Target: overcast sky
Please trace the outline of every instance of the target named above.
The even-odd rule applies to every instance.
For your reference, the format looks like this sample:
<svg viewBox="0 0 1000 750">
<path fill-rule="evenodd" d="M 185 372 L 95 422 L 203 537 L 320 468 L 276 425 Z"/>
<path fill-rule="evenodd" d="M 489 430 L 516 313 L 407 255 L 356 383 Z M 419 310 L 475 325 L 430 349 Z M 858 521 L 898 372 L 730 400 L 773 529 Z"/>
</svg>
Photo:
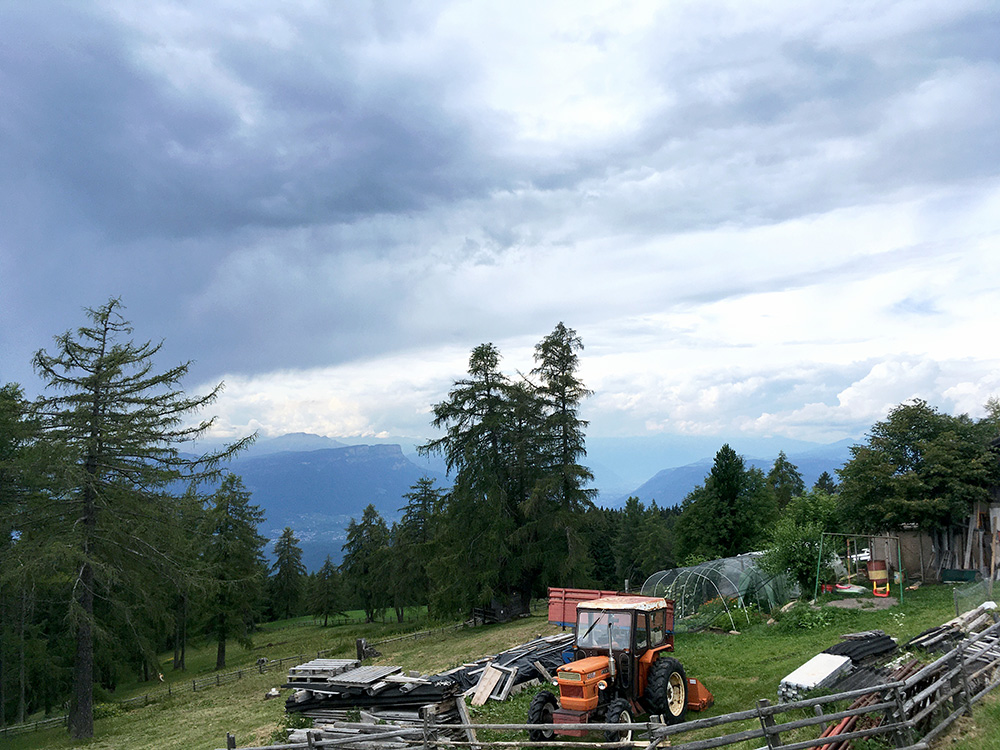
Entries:
<svg viewBox="0 0 1000 750">
<path fill-rule="evenodd" d="M 489 341 L 501 348 L 507 372 L 530 370 L 533 346 L 561 320 L 582 336 L 581 376 L 595 393 L 585 408 L 591 435 L 773 435 L 825 442 L 861 435 L 893 405 L 917 396 L 948 412 L 980 415 L 987 397 L 1000 394 L 1000 15 L 996 2 L 544 2 L 99 2 L 0 3 L 0 379 L 38 392 L 30 355 L 84 320 L 82 310 L 121 295 L 138 339 L 166 340 L 163 365 L 195 360 L 185 386 L 195 394 L 224 379 L 226 392 L 216 406 L 222 433 L 430 436 L 429 409 L 464 372 L 471 347 Z"/>
</svg>

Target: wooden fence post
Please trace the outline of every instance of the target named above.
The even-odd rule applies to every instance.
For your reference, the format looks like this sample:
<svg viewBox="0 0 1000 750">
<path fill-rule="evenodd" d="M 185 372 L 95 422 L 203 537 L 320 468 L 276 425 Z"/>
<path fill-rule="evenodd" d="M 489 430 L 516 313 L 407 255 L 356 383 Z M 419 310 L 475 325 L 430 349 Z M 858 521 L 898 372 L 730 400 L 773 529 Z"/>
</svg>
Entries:
<svg viewBox="0 0 1000 750">
<path fill-rule="evenodd" d="M 436 718 L 436 708 L 432 705 L 427 705 L 422 709 L 423 717 L 423 732 L 424 750 L 430 750 L 432 747 L 436 747 L 436 732 L 435 728 Z"/>
<path fill-rule="evenodd" d="M 966 646 L 964 641 L 960 641 L 956 650 L 960 674 L 962 682 L 962 689 L 965 707 L 965 713 L 971 717 L 972 712 L 972 694 L 968 680 L 965 655 Z"/>
<path fill-rule="evenodd" d="M 776 729 L 773 715 L 762 710 L 771 705 L 769 699 L 759 699 L 757 703 L 757 712 L 768 748 L 781 747 L 780 729 Z"/>
<path fill-rule="evenodd" d="M 904 695 L 899 687 L 896 687 L 892 690 L 896 705 L 896 712 L 897 721 L 900 726 L 894 732 L 895 743 L 898 748 L 909 747 L 912 743 L 912 734 L 909 727 L 907 726 L 908 718 L 906 714 Z"/>
</svg>

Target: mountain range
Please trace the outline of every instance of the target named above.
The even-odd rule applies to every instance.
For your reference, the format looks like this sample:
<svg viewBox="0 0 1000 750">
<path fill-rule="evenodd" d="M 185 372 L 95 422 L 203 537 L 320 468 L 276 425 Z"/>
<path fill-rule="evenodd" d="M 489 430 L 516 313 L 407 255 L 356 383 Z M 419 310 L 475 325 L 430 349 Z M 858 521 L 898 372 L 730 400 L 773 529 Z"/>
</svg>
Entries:
<svg viewBox="0 0 1000 750">
<path fill-rule="evenodd" d="M 350 519 L 359 517 L 368 503 L 374 504 L 389 524 L 398 519 L 405 500 L 403 496 L 421 476 L 432 477 L 440 488 L 450 484 L 442 459 L 417 455 L 416 446 L 422 442 L 409 439 L 369 439 L 368 443 L 301 433 L 293 433 L 259 441 L 229 465 L 252 493 L 254 503 L 262 507 L 267 515 L 261 532 L 273 541 L 289 525 L 300 542 L 307 569 L 316 570 L 328 554 L 338 563 Z M 669 438 L 606 438 L 589 441 L 586 463 L 595 475 L 594 486 L 599 489 L 598 504 L 608 507 L 620 507 L 630 495 L 648 504 L 654 500 L 662 507 L 677 505 L 697 485 L 703 483 L 717 451 L 725 441 L 718 438 Z M 783 449 L 791 462 L 797 466 L 807 486 L 811 486 L 824 470 L 832 475 L 849 457 L 850 440 L 828 445 L 771 439 L 728 442 L 745 457 L 746 464 L 768 472 L 778 451 Z M 659 460 L 659 469 L 650 470 Z"/>
</svg>

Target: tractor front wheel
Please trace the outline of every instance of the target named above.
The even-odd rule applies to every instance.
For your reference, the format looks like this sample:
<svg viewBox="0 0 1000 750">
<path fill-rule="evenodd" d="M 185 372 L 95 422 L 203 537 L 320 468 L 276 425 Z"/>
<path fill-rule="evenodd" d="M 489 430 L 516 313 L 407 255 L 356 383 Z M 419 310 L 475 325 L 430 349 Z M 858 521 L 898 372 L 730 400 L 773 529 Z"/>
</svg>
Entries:
<svg viewBox="0 0 1000 750">
<path fill-rule="evenodd" d="M 530 704 L 527 717 L 527 724 L 553 724 L 553 712 L 558 703 L 555 697 L 550 691 L 542 691 L 535 695 Z M 554 733 L 552 729 L 535 729 L 529 731 L 529 740 L 533 742 L 547 741 L 553 739 Z"/>
<path fill-rule="evenodd" d="M 687 709 L 687 679 L 683 668 L 676 658 L 660 658 L 651 667 L 645 697 L 651 713 L 662 714 L 666 723 L 675 724 L 684 721 Z"/>
<path fill-rule="evenodd" d="M 623 698 L 616 698 L 610 704 L 607 710 L 605 718 L 605 723 L 611 724 L 615 723 L 620 724 L 632 724 L 631 707 L 628 701 Z M 630 742 L 632 739 L 632 730 L 613 730 L 605 732 L 605 738 L 606 742 Z"/>
</svg>

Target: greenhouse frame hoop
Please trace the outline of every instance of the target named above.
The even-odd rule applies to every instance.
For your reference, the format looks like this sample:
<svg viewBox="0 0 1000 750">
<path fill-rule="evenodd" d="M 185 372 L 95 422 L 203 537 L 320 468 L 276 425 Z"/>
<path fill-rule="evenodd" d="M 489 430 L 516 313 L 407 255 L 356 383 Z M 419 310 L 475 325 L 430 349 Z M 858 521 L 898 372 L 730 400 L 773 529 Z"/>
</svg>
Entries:
<svg viewBox="0 0 1000 750">
<path fill-rule="evenodd" d="M 814 592 L 814 599 L 818 599 L 820 583 L 820 575 L 823 557 L 823 542 L 826 537 L 840 537 L 848 539 L 864 539 L 869 540 L 869 550 L 872 547 L 871 540 L 890 540 L 895 541 L 896 545 L 897 559 L 897 570 L 902 571 L 901 547 L 899 537 L 885 534 L 878 535 L 868 534 L 849 534 L 830 532 L 822 532 L 821 534 L 817 564 L 816 580 Z M 901 576 L 899 588 L 899 603 L 903 604 L 903 591 L 902 578 Z"/>
</svg>

